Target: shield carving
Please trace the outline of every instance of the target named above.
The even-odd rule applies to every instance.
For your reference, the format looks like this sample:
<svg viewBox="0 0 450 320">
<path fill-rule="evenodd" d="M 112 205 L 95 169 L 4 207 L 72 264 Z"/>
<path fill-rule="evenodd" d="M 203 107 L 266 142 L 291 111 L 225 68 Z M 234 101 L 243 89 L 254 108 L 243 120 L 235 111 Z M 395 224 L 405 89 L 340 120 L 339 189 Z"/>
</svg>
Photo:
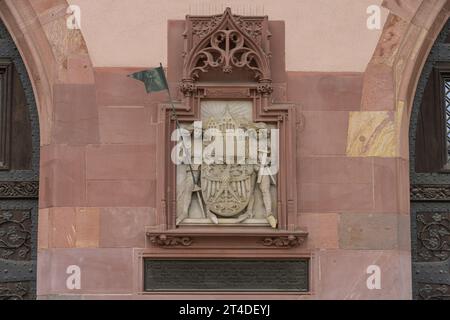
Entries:
<svg viewBox="0 0 450 320">
<path fill-rule="evenodd" d="M 244 164 L 204 164 L 201 167 L 201 180 L 202 194 L 208 210 L 222 217 L 233 217 L 241 213 L 248 206 L 253 190 L 252 178 L 254 175 L 253 166 Z M 220 119 L 212 118 L 208 120 L 207 129 L 215 129 L 221 131 L 224 138 L 227 131 L 235 129 L 242 128 L 242 124 L 234 119 L 230 112 L 229 108 L 227 107 L 224 114 Z M 224 139 L 224 145 L 226 150 L 226 139 Z"/>
<path fill-rule="evenodd" d="M 237 215 L 243 211 L 248 205 L 253 191 L 252 181 L 253 172 L 253 166 L 249 165 L 225 164 L 216 164 L 208 165 L 204 164 L 201 169 L 201 176 L 202 194 L 208 209 L 214 213 L 220 216 L 229 218 Z"/>
</svg>

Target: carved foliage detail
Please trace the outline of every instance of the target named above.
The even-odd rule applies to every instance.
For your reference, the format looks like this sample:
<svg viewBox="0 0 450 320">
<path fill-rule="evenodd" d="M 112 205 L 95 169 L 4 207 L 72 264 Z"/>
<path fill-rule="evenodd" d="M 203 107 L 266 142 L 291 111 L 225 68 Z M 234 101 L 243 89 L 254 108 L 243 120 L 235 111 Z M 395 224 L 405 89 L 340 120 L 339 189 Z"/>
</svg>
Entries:
<svg viewBox="0 0 450 320">
<path fill-rule="evenodd" d="M 264 246 L 269 247 L 290 248 L 298 247 L 304 243 L 305 239 L 301 237 L 290 235 L 292 236 L 282 237 L 269 237 L 264 239 L 263 244 Z"/>
<path fill-rule="evenodd" d="M 150 236 L 150 242 L 155 245 L 163 247 L 175 247 L 179 246 L 183 247 L 187 247 L 191 246 L 193 242 L 191 238 L 189 237 L 181 237 L 162 235 L 158 235 L 156 236 Z"/>
</svg>

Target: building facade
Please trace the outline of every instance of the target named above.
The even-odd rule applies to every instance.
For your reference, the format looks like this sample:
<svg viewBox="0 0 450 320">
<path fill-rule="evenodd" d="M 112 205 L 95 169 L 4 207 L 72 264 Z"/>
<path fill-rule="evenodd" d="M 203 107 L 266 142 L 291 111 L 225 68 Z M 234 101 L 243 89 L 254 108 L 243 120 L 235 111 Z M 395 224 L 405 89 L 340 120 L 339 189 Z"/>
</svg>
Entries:
<svg viewBox="0 0 450 320">
<path fill-rule="evenodd" d="M 450 70 L 449 29 L 450 2 L 446 0 L 308 0 L 262 1 L 135 0 L 0 0 L 0 299 L 197 299 L 236 298 L 273 299 L 445 299 L 449 288 L 450 182 L 448 159 Z M 251 164 L 251 147 L 241 155 L 243 162 L 206 163 L 204 159 L 191 165 L 174 162 L 174 149 L 186 157 L 185 142 L 173 135 L 177 127 L 194 139 L 197 133 L 204 151 L 211 147 L 208 128 L 226 134 L 226 129 L 241 130 L 249 147 L 252 134 L 259 139 Z M 147 93 L 145 85 L 129 75 L 159 66 L 162 62 L 171 96 L 165 90 Z M 266 148 L 262 148 L 260 136 L 269 136 Z"/>
</svg>

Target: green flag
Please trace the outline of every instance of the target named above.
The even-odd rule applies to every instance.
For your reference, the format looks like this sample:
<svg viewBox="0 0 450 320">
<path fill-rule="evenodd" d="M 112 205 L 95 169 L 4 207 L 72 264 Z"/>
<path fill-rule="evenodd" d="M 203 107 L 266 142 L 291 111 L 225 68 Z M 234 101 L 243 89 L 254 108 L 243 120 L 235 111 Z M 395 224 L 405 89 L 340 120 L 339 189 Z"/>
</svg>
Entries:
<svg viewBox="0 0 450 320">
<path fill-rule="evenodd" d="M 160 65 L 160 67 L 142 71 L 134 73 L 128 76 L 143 82 L 144 82 L 147 92 L 147 93 L 160 91 L 169 89 L 165 75 L 164 69 Z"/>
</svg>

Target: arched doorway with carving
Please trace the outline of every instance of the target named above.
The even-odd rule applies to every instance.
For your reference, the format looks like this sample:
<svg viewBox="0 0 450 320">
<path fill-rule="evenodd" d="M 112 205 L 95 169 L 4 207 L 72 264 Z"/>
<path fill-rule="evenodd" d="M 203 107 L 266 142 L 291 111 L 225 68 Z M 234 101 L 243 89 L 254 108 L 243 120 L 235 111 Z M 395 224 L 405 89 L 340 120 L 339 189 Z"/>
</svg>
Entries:
<svg viewBox="0 0 450 320">
<path fill-rule="evenodd" d="M 40 142 L 38 113 L 31 83 L 19 51 L 2 21 L 0 19 L 0 300 L 11 300 L 34 299 L 36 295 L 37 224 L 38 219 L 39 159 Z"/>
<path fill-rule="evenodd" d="M 425 64 L 420 77 L 412 109 L 409 135 L 410 143 L 411 217 L 412 243 L 412 254 L 413 298 L 423 300 L 437 300 L 450 299 L 450 21 L 447 22 L 436 40 Z"/>
</svg>

